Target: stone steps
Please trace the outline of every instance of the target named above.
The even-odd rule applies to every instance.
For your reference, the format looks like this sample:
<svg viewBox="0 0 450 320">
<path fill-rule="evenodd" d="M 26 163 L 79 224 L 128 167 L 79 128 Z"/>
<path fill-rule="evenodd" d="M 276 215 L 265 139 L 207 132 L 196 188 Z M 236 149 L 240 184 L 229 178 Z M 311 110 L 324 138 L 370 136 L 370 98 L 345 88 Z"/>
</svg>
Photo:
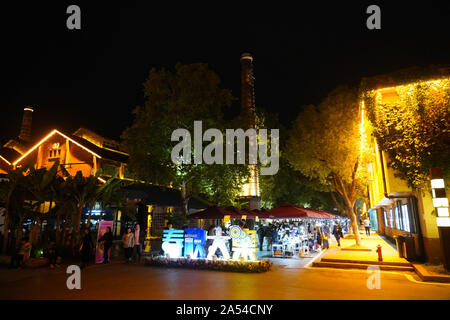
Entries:
<svg viewBox="0 0 450 320">
<path fill-rule="evenodd" d="M 321 260 L 322 262 L 343 263 L 354 263 L 358 264 L 375 265 L 386 265 L 395 266 L 412 267 L 412 264 L 409 262 L 401 262 L 381 261 L 368 261 L 358 260 L 342 259 L 322 258 Z"/>
<path fill-rule="evenodd" d="M 376 265 L 380 270 L 389 271 L 409 271 L 414 272 L 414 268 L 411 266 L 388 265 L 381 265 L 373 263 L 358 263 L 350 262 L 352 263 L 346 262 L 348 263 L 338 262 L 333 262 L 317 261 L 312 264 L 313 267 L 326 267 L 330 268 L 351 269 L 366 269 L 371 265 Z"/>
</svg>

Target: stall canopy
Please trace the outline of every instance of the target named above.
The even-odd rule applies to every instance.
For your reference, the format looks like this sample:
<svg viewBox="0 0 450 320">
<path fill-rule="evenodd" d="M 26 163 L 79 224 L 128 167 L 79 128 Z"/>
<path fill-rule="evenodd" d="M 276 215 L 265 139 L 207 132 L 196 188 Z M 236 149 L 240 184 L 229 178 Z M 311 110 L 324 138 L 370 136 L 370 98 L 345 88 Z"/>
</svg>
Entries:
<svg viewBox="0 0 450 320">
<path fill-rule="evenodd" d="M 227 207 L 213 206 L 206 209 L 189 215 L 188 218 L 191 219 L 224 219 L 225 216 L 230 216 L 231 219 L 241 219 L 244 215 L 248 218 L 254 218 L 258 215 L 257 212 L 245 210 L 241 210 L 235 207 Z"/>
<path fill-rule="evenodd" d="M 246 218 L 253 219 L 257 217 L 260 219 L 296 219 L 303 218 L 326 219 L 334 219 L 339 217 L 335 215 L 321 210 L 306 208 L 286 203 L 278 207 L 271 210 L 267 210 L 263 209 L 257 210 L 239 209 L 235 207 L 229 207 L 211 206 L 206 209 L 189 215 L 188 219 L 224 219 L 225 216 L 230 216 L 231 219 L 242 219 L 244 215 Z"/>
<path fill-rule="evenodd" d="M 291 219 L 308 218 L 323 219 L 327 219 L 336 218 L 336 216 L 321 210 L 306 208 L 301 207 L 287 203 L 285 203 L 278 207 L 266 212 L 263 217 L 261 214 L 259 218 L 280 219 Z"/>
</svg>

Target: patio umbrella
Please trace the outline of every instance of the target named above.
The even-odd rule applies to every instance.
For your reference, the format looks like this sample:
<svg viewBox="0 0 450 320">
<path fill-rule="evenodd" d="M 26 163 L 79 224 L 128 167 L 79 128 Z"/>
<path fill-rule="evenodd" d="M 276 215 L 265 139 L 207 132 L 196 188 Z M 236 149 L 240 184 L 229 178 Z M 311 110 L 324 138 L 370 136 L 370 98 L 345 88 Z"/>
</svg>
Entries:
<svg viewBox="0 0 450 320">
<path fill-rule="evenodd" d="M 227 207 L 211 206 L 204 210 L 188 215 L 188 219 L 224 219 L 225 216 L 230 216 L 231 219 L 241 219 L 243 215 L 246 215 L 248 219 L 256 216 L 251 213 L 246 212 L 234 207 Z"/>
<path fill-rule="evenodd" d="M 318 211 L 314 209 L 305 208 L 294 205 L 286 203 L 280 206 L 269 211 L 264 215 L 264 218 L 275 219 L 291 219 L 306 218 L 310 218 L 321 219 L 330 218 L 330 216 Z"/>
</svg>

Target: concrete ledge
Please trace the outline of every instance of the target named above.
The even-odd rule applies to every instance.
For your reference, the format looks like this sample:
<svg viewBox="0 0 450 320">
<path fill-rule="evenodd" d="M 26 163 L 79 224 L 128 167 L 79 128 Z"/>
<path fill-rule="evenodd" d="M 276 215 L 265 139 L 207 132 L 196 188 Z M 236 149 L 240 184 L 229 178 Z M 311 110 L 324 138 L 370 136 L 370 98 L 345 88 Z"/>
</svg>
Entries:
<svg viewBox="0 0 450 320">
<path fill-rule="evenodd" d="M 316 262 L 312 263 L 313 267 L 327 267 L 331 268 L 352 269 L 367 269 L 370 264 L 345 263 L 326 262 L 318 261 L 320 262 Z M 414 271 L 414 268 L 411 266 L 403 266 L 383 265 L 376 265 L 378 266 L 380 270 L 389 271 Z"/>
<path fill-rule="evenodd" d="M 400 266 L 411 267 L 412 265 L 411 263 L 407 262 L 398 262 L 380 261 L 360 260 L 343 259 L 323 258 L 322 257 L 321 262 L 346 263 L 364 264 L 371 265 L 381 265 Z"/>
<path fill-rule="evenodd" d="M 421 279 L 422 281 L 429 282 L 437 282 L 450 283 L 450 276 L 448 275 L 441 275 L 434 273 L 430 273 L 423 265 L 419 264 L 412 264 L 413 267 L 415 271 Z"/>
</svg>

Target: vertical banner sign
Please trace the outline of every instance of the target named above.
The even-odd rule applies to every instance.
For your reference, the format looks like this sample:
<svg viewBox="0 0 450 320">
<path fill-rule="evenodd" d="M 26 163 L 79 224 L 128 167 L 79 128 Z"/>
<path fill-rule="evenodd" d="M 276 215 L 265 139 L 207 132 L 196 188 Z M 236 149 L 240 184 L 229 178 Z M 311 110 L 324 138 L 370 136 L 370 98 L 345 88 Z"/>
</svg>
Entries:
<svg viewBox="0 0 450 320">
<path fill-rule="evenodd" d="M 108 227 L 111 227 L 111 231 L 113 228 L 113 221 L 100 221 L 99 223 L 97 239 L 96 258 L 96 263 L 103 263 L 103 252 L 104 254 L 103 244 L 99 243 L 98 241 L 106 232 Z M 108 255 L 110 258 L 110 251 Z"/>
</svg>

